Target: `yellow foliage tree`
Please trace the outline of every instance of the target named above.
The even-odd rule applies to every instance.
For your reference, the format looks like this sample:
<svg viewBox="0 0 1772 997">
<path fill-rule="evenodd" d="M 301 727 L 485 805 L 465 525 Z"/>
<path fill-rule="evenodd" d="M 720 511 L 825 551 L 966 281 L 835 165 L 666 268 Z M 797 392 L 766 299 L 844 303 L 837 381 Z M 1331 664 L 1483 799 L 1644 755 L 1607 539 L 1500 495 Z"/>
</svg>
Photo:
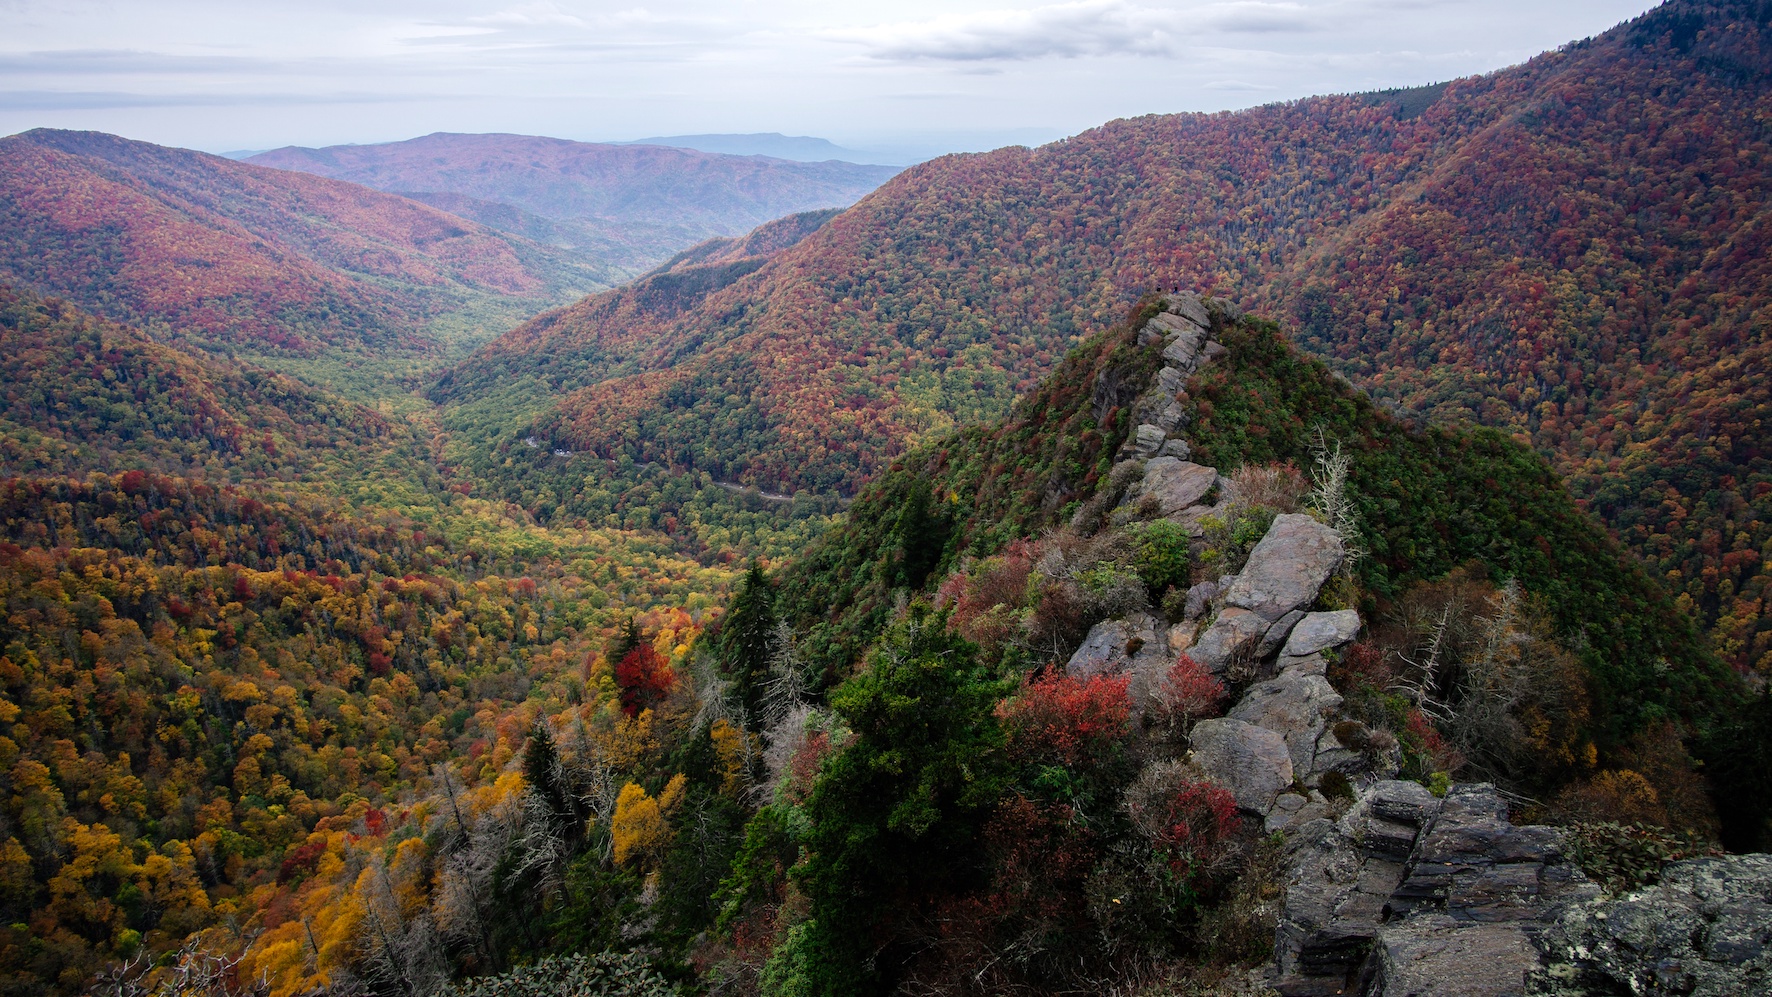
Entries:
<svg viewBox="0 0 1772 997">
<path fill-rule="evenodd" d="M 668 817 L 681 802 L 686 790 L 686 778 L 679 774 L 673 777 L 657 799 L 651 796 L 642 787 L 632 781 L 623 787 L 618 797 L 611 829 L 615 862 L 621 866 L 635 860 L 651 864 L 669 843 L 671 832 Z"/>
</svg>

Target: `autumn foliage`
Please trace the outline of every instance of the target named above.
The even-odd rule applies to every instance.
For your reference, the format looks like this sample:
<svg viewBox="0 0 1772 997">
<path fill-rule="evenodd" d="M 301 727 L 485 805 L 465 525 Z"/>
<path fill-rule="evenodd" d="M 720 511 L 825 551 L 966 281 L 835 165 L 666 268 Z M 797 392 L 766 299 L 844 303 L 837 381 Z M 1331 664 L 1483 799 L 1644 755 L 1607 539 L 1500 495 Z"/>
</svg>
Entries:
<svg viewBox="0 0 1772 997">
<path fill-rule="evenodd" d="M 660 702 L 673 686 L 675 679 L 668 661 L 649 644 L 641 643 L 625 653 L 615 665 L 615 679 L 621 690 L 621 707 L 630 718 Z"/>
<path fill-rule="evenodd" d="M 1073 767 L 1101 759 L 1123 743 L 1130 730 L 1130 705 L 1127 694 L 1129 677 L 1098 675 L 1082 680 L 1057 672 L 1028 680 L 1016 696 L 1004 702 L 998 712 L 1009 739 L 1009 750 L 1018 757 Z"/>
</svg>

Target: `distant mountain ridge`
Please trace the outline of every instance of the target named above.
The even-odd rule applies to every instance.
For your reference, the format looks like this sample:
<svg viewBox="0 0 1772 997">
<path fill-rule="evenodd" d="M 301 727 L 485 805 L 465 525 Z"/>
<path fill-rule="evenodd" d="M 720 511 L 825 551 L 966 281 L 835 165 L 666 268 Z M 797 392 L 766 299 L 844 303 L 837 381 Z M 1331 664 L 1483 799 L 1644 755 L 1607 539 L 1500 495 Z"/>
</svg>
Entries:
<svg viewBox="0 0 1772 997">
<path fill-rule="evenodd" d="M 764 156 L 802 162 L 818 162 L 834 160 L 856 163 L 871 163 L 867 153 L 842 147 L 822 138 L 807 136 L 790 136 L 772 132 L 765 133 L 728 134 L 724 133 L 668 136 L 642 138 L 616 144 L 631 145 L 653 145 L 692 149 L 705 152 L 731 155 Z"/>
<path fill-rule="evenodd" d="M 622 275 L 586 265 L 574 256 L 402 198 L 320 177 L 267 169 L 203 153 L 162 147 L 103 134 L 42 129 L 0 139 L 0 280 L 63 297 L 113 319 L 226 348 L 312 351 L 321 347 L 431 349 L 434 345 L 421 330 L 426 323 L 464 308 L 489 306 L 514 316 L 611 284 Z"/>
<path fill-rule="evenodd" d="M 723 155 L 661 145 L 599 144 L 522 135 L 437 133 L 402 142 L 307 149 L 290 147 L 251 157 L 253 164 L 317 174 L 419 199 L 504 230 L 593 251 L 636 273 L 695 243 L 711 237 L 736 236 L 773 219 L 803 211 L 849 206 L 897 172 L 897 168 L 832 161 L 809 163 L 753 156 Z"/>
<path fill-rule="evenodd" d="M 1296 322 L 1303 343 L 1400 410 L 1502 427 L 1531 439 L 1698 615 L 1736 666 L 1772 669 L 1772 460 L 1772 382 L 1751 372 L 1772 368 L 1772 266 L 1764 204 L 1771 198 L 1772 5 L 1676 0 L 1614 30 L 1497 73 L 1409 91 L 1326 97 L 1229 114 L 1153 116 L 1117 122 L 1041 148 L 946 157 L 911 168 L 804 240 L 684 311 L 663 316 L 625 305 L 623 289 L 540 318 L 456 369 L 445 389 L 478 380 L 472 368 L 486 362 L 510 382 L 537 373 L 566 394 L 518 435 L 538 434 L 574 451 L 689 468 L 776 491 L 853 489 L 932 428 L 997 415 L 1080 335 L 1101 326 L 1149 287 L 1200 286 Z"/>
</svg>

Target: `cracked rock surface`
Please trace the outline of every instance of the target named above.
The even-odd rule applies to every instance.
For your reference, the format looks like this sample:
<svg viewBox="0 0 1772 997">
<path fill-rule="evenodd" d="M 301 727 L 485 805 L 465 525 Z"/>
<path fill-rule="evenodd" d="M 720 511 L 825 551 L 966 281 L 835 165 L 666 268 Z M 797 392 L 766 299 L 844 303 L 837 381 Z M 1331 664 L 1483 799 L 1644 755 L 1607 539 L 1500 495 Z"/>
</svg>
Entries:
<svg viewBox="0 0 1772 997">
<path fill-rule="evenodd" d="M 1772 993 L 1772 855 L 1753 854 L 1686 860 L 1668 865 L 1657 885 L 1613 899 L 1578 907 L 1567 912 L 1542 940 L 1549 964 L 1537 975 L 1528 993 L 1545 997 L 1571 997 L 1588 994 L 1678 994 L 1708 997 Z"/>
</svg>

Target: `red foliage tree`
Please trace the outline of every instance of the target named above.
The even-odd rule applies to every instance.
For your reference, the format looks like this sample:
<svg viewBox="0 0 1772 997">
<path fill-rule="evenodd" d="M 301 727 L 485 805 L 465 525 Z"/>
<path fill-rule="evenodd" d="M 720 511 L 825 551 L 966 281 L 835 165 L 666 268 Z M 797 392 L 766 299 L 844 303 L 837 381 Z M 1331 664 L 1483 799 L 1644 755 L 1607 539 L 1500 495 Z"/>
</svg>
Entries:
<svg viewBox="0 0 1772 997">
<path fill-rule="evenodd" d="M 616 666 L 615 675 L 620 691 L 620 700 L 623 712 L 632 717 L 662 701 L 675 684 L 675 678 L 667 660 L 648 643 L 640 643 L 625 653 Z"/>
</svg>

